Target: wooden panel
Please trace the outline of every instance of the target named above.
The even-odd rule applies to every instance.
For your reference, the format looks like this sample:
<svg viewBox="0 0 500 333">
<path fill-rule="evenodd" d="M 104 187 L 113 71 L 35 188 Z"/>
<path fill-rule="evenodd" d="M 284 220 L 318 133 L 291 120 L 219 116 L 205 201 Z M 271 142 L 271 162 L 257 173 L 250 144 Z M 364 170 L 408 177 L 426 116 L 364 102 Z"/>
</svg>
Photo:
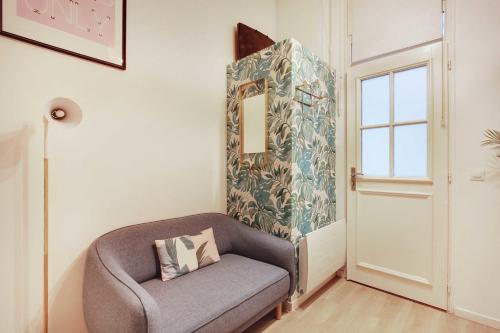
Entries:
<svg viewBox="0 0 500 333">
<path fill-rule="evenodd" d="M 432 239 L 433 220 L 432 211 L 432 195 L 428 193 L 403 191 L 382 191 L 360 190 L 358 196 L 358 204 L 362 209 L 358 209 L 358 219 L 356 236 L 357 240 L 356 255 L 357 265 L 369 269 L 417 282 L 429 284 L 432 279 L 432 250 L 433 246 Z"/>
<path fill-rule="evenodd" d="M 250 27 L 242 23 L 237 23 L 236 42 L 236 61 L 263 49 L 276 43 L 266 35 L 253 28 Z"/>
</svg>

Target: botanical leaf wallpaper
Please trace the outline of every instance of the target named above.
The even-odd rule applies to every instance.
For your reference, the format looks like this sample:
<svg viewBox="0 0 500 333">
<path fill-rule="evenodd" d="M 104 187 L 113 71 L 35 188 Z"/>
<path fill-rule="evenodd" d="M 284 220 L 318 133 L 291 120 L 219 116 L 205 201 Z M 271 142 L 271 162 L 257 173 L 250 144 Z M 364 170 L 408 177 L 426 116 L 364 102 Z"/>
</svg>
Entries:
<svg viewBox="0 0 500 333">
<path fill-rule="evenodd" d="M 303 235 L 327 225 L 335 221 L 335 96 L 334 91 L 335 77 L 326 64 L 296 41 L 292 39 L 288 39 L 238 61 L 227 67 L 227 207 L 228 213 L 244 223 L 273 235 L 291 240 L 295 245 Z M 267 121 L 269 146 L 266 159 L 263 153 L 245 154 L 240 161 L 239 94 L 239 86 L 257 80 L 268 79 L 268 100 Z M 304 82 L 308 83 L 307 89 L 310 94 L 305 94 L 296 87 L 304 87 Z M 310 102 L 300 103 L 296 100 L 305 101 L 308 97 Z"/>
</svg>

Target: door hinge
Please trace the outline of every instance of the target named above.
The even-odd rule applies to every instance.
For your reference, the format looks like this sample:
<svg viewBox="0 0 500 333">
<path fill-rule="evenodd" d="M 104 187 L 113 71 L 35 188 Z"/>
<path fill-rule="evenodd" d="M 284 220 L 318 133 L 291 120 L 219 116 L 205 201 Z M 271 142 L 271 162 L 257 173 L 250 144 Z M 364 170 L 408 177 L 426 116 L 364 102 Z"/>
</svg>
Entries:
<svg viewBox="0 0 500 333">
<path fill-rule="evenodd" d="M 447 285 L 447 291 L 448 295 L 450 295 L 452 290 L 451 291 L 451 286 L 449 285 Z"/>
<path fill-rule="evenodd" d="M 353 49 L 353 38 L 352 34 L 348 34 L 347 36 L 348 44 L 348 51 L 347 49 L 349 60 L 349 64 L 347 65 L 352 65 L 353 59 L 352 55 Z"/>
<path fill-rule="evenodd" d="M 453 70 L 452 69 L 452 65 L 451 60 L 448 60 L 447 65 L 448 72 L 449 71 Z"/>
<path fill-rule="evenodd" d="M 449 174 L 448 177 L 448 183 L 451 184 L 452 184 L 452 182 L 453 178 L 451 174 Z"/>
<path fill-rule="evenodd" d="M 446 0 L 442 0 L 442 12 L 445 13 L 447 9 L 447 4 Z"/>
</svg>

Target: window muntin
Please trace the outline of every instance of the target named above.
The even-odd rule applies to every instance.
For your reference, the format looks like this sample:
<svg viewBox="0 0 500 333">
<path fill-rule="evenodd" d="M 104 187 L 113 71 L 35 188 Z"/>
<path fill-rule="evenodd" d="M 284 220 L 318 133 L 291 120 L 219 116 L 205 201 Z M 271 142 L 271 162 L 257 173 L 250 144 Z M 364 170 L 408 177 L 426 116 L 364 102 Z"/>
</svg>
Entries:
<svg viewBox="0 0 500 333">
<path fill-rule="evenodd" d="M 429 68 L 427 64 L 396 71 L 390 71 L 375 77 L 366 78 L 361 80 L 361 167 L 363 175 L 369 177 L 425 178 L 429 176 L 428 164 L 428 134 Z"/>
</svg>

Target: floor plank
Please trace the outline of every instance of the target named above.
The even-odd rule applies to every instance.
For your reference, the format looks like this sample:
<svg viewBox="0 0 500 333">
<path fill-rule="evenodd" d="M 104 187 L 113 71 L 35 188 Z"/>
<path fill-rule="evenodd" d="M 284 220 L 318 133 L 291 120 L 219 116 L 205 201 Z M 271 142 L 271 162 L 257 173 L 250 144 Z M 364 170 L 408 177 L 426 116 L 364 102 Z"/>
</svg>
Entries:
<svg viewBox="0 0 500 333">
<path fill-rule="evenodd" d="M 246 333 L 316 332 L 355 333 L 399 333 L 403 332 L 412 333 L 500 333 L 498 330 L 465 320 L 440 310 L 343 279 L 335 279 L 294 312 L 284 314 L 280 321 L 276 321 L 272 312 L 248 329 Z"/>
</svg>

